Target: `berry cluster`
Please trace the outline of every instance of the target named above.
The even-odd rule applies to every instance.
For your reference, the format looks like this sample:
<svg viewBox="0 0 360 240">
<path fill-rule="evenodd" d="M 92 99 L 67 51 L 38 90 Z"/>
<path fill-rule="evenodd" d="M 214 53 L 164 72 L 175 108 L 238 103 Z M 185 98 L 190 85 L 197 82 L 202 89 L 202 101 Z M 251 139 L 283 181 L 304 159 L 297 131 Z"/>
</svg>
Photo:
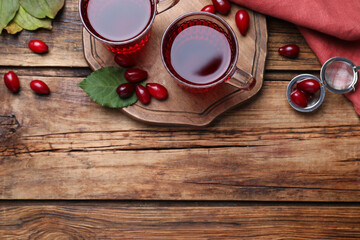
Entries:
<svg viewBox="0 0 360 240">
<path fill-rule="evenodd" d="M 292 92 L 290 96 L 292 102 L 298 106 L 304 108 L 308 106 L 308 103 L 313 97 L 320 89 L 320 83 L 314 79 L 305 79 L 296 83 L 295 89 Z"/>
<path fill-rule="evenodd" d="M 4 82 L 6 86 L 11 92 L 15 93 L 19 92 L 20 88 L 20 82 L 18 77 L 16 73 L 12 71 L 8 71 L 4 76 Z M 50 93 L 50 90 L 48 86 L 43 81 L 39 80 L 34 80 L 30 82 L 30 88 L 36 93 L 42 95 L 46 95 Z M 48 52 L 48 47 L 43 41 L 39 40 L 31 40 L 28 44 L 29 49 L 36 53 L 42 54 Z"/>
<path fill-rule="evenodd" d="M 136 68 L 128 68 L 125 73 L 125 79 L 129 82 L 120 85 L 116 90 L 120 98 L 124 99 L 130 97 L 136 91 L 136 95 L 140 102 L 146 105 L 151 101 L 151 96 L 159 100 L 163 100 L 167 98 L 168 92 L 166 88 L 160 84 L 156 83 L 147 83 L 145 87 L 139 83 L 148 78 L 148 73 L 142 69 Z M 123 67 L 132 67 L 136 64 L 130 56 L 121 54 L 117 54 L 114 59 L 116 63 Z"/>
</svg>

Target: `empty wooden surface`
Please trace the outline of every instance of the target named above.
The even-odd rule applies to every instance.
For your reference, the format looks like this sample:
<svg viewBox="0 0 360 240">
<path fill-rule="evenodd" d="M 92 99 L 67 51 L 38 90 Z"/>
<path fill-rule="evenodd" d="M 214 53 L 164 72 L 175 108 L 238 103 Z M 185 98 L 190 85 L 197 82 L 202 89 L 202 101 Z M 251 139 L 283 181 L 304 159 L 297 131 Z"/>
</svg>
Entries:
<svg viewBox="0 0 360 240">
<path fill-rule="evenodd" d="M 353 206 L 318 206 L 314 204 L 303 206 L 290 205 L 282 206 L 275 206 L 260 204 L 254 205 L 234 203 L 227 203 L 225 207 L 218 203 L 189 203 L 185 206 L 181 204 L 157 203 L 111 203 L 103 202 L 90 204 L 86 203 L 67 203 L 59 202 L 55 204 L 46 202 L 41 204 L 33 203 L 7 203 L 0 207 L 2 215 L 7 221 L 0 226 L 0 235 L 8 239 L 144 239 L 278 239 L 360 239 L 360 208 Z"/>
<path fill-rule="evenodd" d="M 134 121 L 117 110 L 106 109 L 92 102 L 77 84 L 91 72 L 84 60 L 81 37 L 81 26 L 77 11 L 77 1 L 67 0 L 65 8 L 56 19 L 52 31 L 23 32 L 17 36 L 0 35 L 0 65 L 1 75 L 10 70 L 17 71 L 23 89 L 16 95 L 9 93 L 4 84 L 0 84 L 0 223 L 0 239 L 182 239 L 247 238 L 284 239 L 359 239 L 360 159 L 360 130 L 359 119 L 349 101 L 344 97 L 327 92 L 324 104 L 318 111 L 310 114 L 297 113 L 286 103 L 285 92 L 288 81 L 297 74 L 306 73 L 318 74 L 320 65 L 294 25 L 268 17 L 269 42 L 264 86 L 255 98 L 221 116 L 211 126 L 204 128 L 154 126 Z M 301 48 L 301 55 L 293 61 L 277 55 L 277 47 L 287 43 L 297 43 Z M 26 48 L 27 41 L 34 38 L 46 40 L 52 50 L 46 55 L 35 55 Z M 47 97 L 36 96 L 30 91 L 29 82 L 34 79 L 46 80 L 53 93 Z"/>
</svg>

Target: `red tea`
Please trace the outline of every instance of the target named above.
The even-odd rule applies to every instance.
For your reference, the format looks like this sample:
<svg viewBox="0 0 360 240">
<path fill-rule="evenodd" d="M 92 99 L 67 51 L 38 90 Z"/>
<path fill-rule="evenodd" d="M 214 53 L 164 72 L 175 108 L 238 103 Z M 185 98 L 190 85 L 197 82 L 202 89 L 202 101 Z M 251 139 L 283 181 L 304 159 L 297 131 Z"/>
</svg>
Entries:
<svg viewBox="0 0 360 240">
<path fill-rule="evenodd" d="M 164 58 L 167 65 L 172 73 L 178 78 L 183 81 L 193 85 L 207 85 L 217 81 L 225 77 L 229 69 L 235 54 L 234 51 L 233 43 L 223 29 L 216 24 L 205 20 L 197 20 L 195 19 L 175 26 L 170 30 L 168 40 L 166 38 L 163 46 Z"/>
<path fill-rule="evenodd" d="M 151 0 L 89 0 L 83 2 L 81 9 L 84 22 L 89 30 L 95 35 L 102 39 L 115 42 L 124 41 L 134 38 L 142 33 L 150 23 L 153 12 L 153 6 Z"/>
</svg>

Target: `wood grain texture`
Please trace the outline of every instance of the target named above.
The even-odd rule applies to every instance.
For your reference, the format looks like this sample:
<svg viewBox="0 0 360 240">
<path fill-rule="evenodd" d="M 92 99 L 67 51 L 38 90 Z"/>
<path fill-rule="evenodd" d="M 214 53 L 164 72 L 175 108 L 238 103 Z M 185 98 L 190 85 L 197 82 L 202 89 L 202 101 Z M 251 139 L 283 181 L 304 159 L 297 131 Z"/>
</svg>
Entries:
<svg viewBox="0 0 360 240">
<path fill-rule="evenodd" d="M 23 31 L 19 34 L 15 35 L 8 35 L 4 30 L 0 37 L 0 66 L 19 66 L 30 67 L 34 66 L 39 67 L 47 66 L 60 67 L 89 67 L 85 59 L 84 60 L 82 41 L 82 27 L 78 11 L 78 0 L 67 0 L 64 9 L 59 13 L 54 22 L 52 31 L 44 30 L 38 30 L 34 32 L 28 31 Z M 268 17 L 269 26 L 272 30 L 270 31 L 268 48 L 267 69 L 294 70 L 319 70 L 320 66 L 316 58 L 294 25 L 275 19 Z M 277 49 L 286 43 L 296 43 L 300 45 L 301 49 L 301 53 L 298 60 L 290 60 L 278 55 Z M 50 52 L 45 55 L 37 55 L 32 53 L 27 47 L 27 42 L 34 38 L 43 40 L 50 46 Z M 180 0 L 186 2 L 191 0 Z"/>
<path fill-rule="evenodd" d="M 206 128 L 152 126 L 134 121 L 118 111 L 99 107 L 76 85 L 91 72 L 84 58 L 81 40 L 81 26 L 77 11 L 77 0 L 67 0 L 65 8 L 56 20 L 53 31 L 23 32 L 17 36 L 0 35 L 0 74 L 14 69 L 20 77 L 22 89 L 18 95 L 12 94 L 0 83 L 0 199 L 39 199 L 43 201 L 0 201 L 0 240 L 25 239 L 360 239 L 360 233 L 360 185 L 359 118 L 347 98 L 327 92 L 323 106 L 311 115 L 294 112 L 286 102 L 285 91 L 287 83 L 292 77 L 305 72 L 317 75 L 320 65 L 294 25 L 268 17 L 269 40 L 264 87 L 254 99 L 227 113 Z M 277 54 L 277 48 L 286 43 L 298 43 L 302 49 L 298 60 L 285 59 Z M 45 39 L 52 49 L 48 55 L 37 55 L 30 53 L 26 46 L 31 38 Z M 40 79 L 48 83 L 53 93 L 47 97 L 35 96 L 29 88 L 30 80 Z M 44 201 L 44 199 L 132 199 L 127 201 Z M 281 201 L 310 201 L 327 203 L 290 203 Z M 157 200 L 187 200 L 182 201 L 132 201 L 136 199 Z M 240 202 L 219 202 L 214 200 L 240 200 Z M 211 200 L 210 202 L 193 202 L 188 200 Z M 354 201 L 358 203 L 333 203 Z M 262 202 L 241 202 L 258 200 Z"/>
<path fill-rule="evenodd" d="M 272 30 L 269 33 L 268 53 L 266 63 L 266 69 L 273 70 L 301 70 L 308 71 L 315 70 L 317 71 L 321 69 L 321 66 L 318 60 L 315 56 L 313 52 L 309 47 L 305 40 L 297 29 L 295 25 L 281 20 L 272 18 L 267 18 L 271 20 L 268 23 L 268 28 Z M 300 51 L 299 56 L 295 59 L 290 59 L 279 55 L 278 52 L 279 47 L 287 44 L 296 44 L 300 47 Z"/>
<path fill-rule="evenodd" d="M 83 54 L 82 39 L 81 33 L 82 27 L 78 11 L 78 0 L 67 0 L 65 3 L 64 9 L 59 12 L 53 23 L 53 28 L 51 31 L 42 29 L 34 31 L 23 31 L 19 34 L 15 35 L 10 35 L 4 32 L 0 36 L 0 66 L 31 66 L 42 67 L 46 66 L 59 67 L 87 67 L 87 63 L 84 58 Z M 41 54 L 35 54 L 28 49 L 28 42 L 33 39 L 40 39 L 47 43 L 49 47 L 49 53 L 40 55 Z"/>
<path fill-rule="evenodd" d="M 167 206 L 163 204 L 156 204 L 90 203 L 80 204 L 76 203 L 38 204 L 13 204 L 9 203 L 0 206 L 0 214 L 1 218 L 0 231 L 1 238 L 5 240 L 30 239 L 160 239 L 295 239 L 360 239 L 360 207 L 324 206 L 270 206 L 238 205 L 224 207 L 212 206 Z"/>
<path fill-rule="evenodd" d="M 233 5 L 231 13 L 227 16 L 222 16 L 234 30 L 238 42 L 239 50 L 239 58 L 236 65 L 243 70 L 249 73 L 256 78 L 256 83 L 253 89 L 249 91 L 243 91 L 228 84 L 221 84 L 203 94 L 194 94 L 180 88 L 165 68 L 160 55 L 161 49 L 161 41 L 165 30 L 175 18 L 189 12 L 196 11 L 200 9 L 208 3 L 207 0 L 197 1 L 181 1 L 173 8 L 157 16 L 151 30 L 152 34 L 147 45 L 136 54 L 136 67 L 146 70 L 149 75 L 147 82 L 155 82 L 163 85 L 168 89 L 169 95 L 166 102 L 153 100 L 146 106 L 139 102 L 121 110 L 126 113 L 131 117 L 140 121 L 154 124 L 165 125 L 206 126 L 223 113 L 249 99 L 259 92 L 263 84 L 263 79 L 267 49 L 267 41 L 268 37 L 265 16 L 260 14 L 249 11 L 251 23 L 247 33 L 245 37 L 241 35 L 236 26 L 235 21 L 235 13 L 241 8 Z M 114 62 L 114 54 L 107 49 L 104 44 L 98 41 L 93 37 L 84 29 L 83 33 L 84 47 L 84 55 L 89 64 L 92 69 L 96 70 L 103 67 L 114 66 L 118 65 Z"/>
<path fill-rule="evenodd" d="M 0 195 L 2 199 L 103 199 L 206 200 L 323 201 L 360 201 L 359 166 L 360 153 L 358 149 L 360 138 L 359 118 L 354 111 L 351 103 L 343 96 L 328 94 L 324 104 L 318 111 L 309 115 L 295 112 L 287 103 L 284 93 L 287 85 L 285 81 L 266 81 L 258 97 L 239 108 L 231 111 L 208 128 L 170 128 L 151 126 L 133 121 L 118 111 L 101 107 L 92 102 L 76 85 L 82 78 L 54 77 L 41 77 L 54 92 L 48 97 L 35 96 L 25 83 L 18 95 L 10 94 L 4 86 L 0 86 L 0 93 L 6 103 L 1 109 L 1 116 L 13 116 L 20 125 L 13 137 L 0 147 Z M 15 126 L 4 124 L 0 126 L 6 133 Z M 22 81 L 27 84 L 32 77 L 23 76 Z"/>
</svg>

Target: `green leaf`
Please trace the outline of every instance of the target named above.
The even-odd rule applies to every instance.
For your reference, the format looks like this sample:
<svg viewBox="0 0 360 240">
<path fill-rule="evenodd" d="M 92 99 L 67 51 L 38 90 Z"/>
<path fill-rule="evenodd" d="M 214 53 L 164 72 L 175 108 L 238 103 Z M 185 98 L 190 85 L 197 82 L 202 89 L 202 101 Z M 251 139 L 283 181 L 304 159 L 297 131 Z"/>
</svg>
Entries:
<svg viewBox="0 0 360 240">
<path fill-rule="evenodd" d="M 48 17 L 52 19 L 54 19 L 58 12 L 64 5 L 64 0 L 20 0 L 20 4 L 28 13 L 37 18 L 43 18 Z"/>
<path fill-rule="evenodd" d="M 129 106 L 137 102 L 137 98 L 135 93 L 130 97 L 126 99 L 121 99 L 118 95 L 116 91 L 117 87 L 122 84 L 127 82 L 124 77 L 125 69 L 117 67 L 105 67 L 96 71 L 91 74 L 78 85 L 80 87 L 89 95 L 92 100 L 101 105 L 112 108 L 121 108 Z"/>
<path fill-rule="evenodd" d="M 5 28 L 9 34 L 15 34 L 23 30 L 24 29 L 13 21 L 11 21 Z"/>
<path fill-rule="evenodd" d="M 27 30 L 35 30 L 39 28 L 41 28 L 52 29 L 51 20 L 49 19 L 39 19 L 34 17 L 28 13 L 20 6 L 19 10 L 17 14 L 14 19 L 14 22 L 20 26 L 21 27 Z"/>
<path fill-rule="evenodd" d="M 9 23 L 14 17 L 16 14 L 19 8 L 19 4 L 18 0 L 0 0 L 0 35 L 2 31 Z"/>
</svg>

